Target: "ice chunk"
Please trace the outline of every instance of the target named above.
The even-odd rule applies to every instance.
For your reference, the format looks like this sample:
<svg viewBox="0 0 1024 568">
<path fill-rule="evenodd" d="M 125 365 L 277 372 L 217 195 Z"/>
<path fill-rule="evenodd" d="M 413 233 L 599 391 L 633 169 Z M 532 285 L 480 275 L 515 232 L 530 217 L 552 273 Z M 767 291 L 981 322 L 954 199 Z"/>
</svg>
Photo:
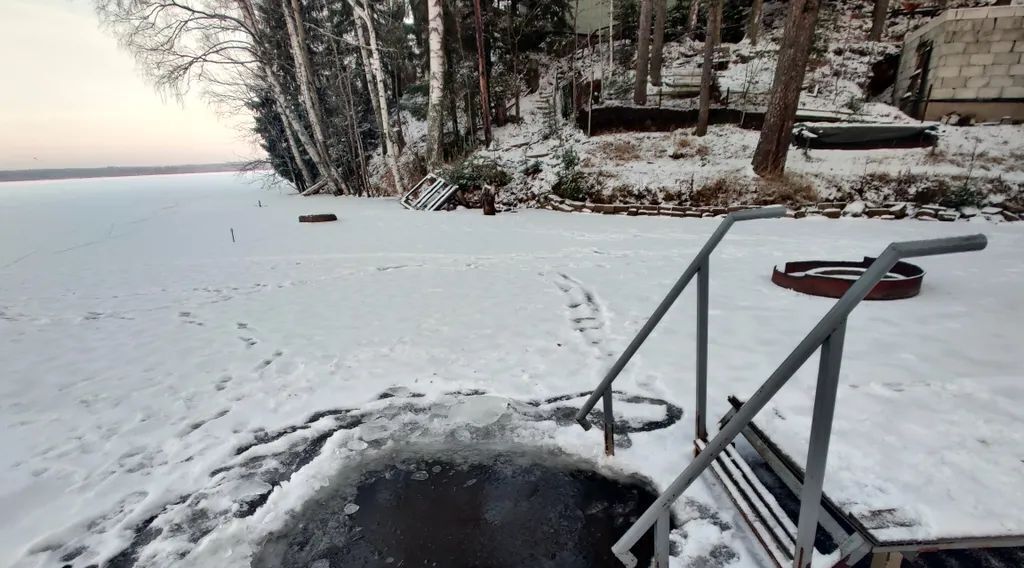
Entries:
<svg viewBox="0 0 1024 568">
<path fill-rule="evenodd" d="M 487 426 L 497 421 L 510 410 L 510 402 L 508 398 L 490 395 L 481 395 L 462 398 L 450 406 L 448 410 L 448 418 L 453 421 L 472 424 L 478 426 Z"/>
<path fill-rule="evenodd" d="M 393 431 L 391 423 L 383 418 L 379 418 L 361 426 L 359 430 L 360 439 L 367 441 L 373 441 L 385 438 Z"/>
<path fill-rule="evenodd" d="M 354 503 L 350 503 L 345 505 L 343 511 L 345 515 L 351 515 L 356 513 L 360 508 L 360 506 Z"/>
<path fill-rule="evenodd" d="M 360 439 L 355 439 L 348 442 L 346 446 L 349 450 L 358 451 L 366 449 L 369 446 L 366 442 Z"/>
<path fill-rule="evenodd" d="M 413 479 L 419 481 L 425 480 L 429 478 L 429 474 L 425 471 L 421 470 L 417 471 L 410 476 Z"/>
</svg>

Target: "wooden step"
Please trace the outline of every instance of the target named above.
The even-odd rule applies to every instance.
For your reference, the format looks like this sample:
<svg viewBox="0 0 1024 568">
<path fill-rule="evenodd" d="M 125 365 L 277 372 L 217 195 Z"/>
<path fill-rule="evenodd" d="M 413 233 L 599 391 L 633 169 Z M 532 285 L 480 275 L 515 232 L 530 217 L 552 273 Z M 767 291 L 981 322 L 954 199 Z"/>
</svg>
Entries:
<svg viewBox="0 0 1024 568">
<path fill-rule="evenodd" d="M 780 568 L 788 568 L 792 566 L 795 547 L 796 528 L 773 496 L 756 477 L 731 443 L 712 464 L 711 469 L 721 483 L 776 566 Z M 704 449 L 706 443 L 697 439 L 695 445 L 698 453 Z"/>
</svg>

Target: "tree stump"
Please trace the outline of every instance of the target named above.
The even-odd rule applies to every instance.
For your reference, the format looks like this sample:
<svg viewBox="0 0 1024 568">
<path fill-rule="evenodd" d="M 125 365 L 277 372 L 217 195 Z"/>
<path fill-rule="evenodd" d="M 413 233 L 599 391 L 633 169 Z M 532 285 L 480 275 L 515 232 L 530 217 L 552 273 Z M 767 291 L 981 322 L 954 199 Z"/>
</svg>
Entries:
<svg viewBox="0 0 1024 568">
<path fill-rule="evenodd" d="M 483 189 L 482 198 L 483 215 L 495 215 L 496 213 L 494 191 L 492 187 L 486 184 Z"/>
<path fill-rule="evenodd" d="M 324 214 L 318 214 L 300 215 L 298 219 L 300 223 L 316 223 L 337 221 L 338 219 L 336 215 L 332 213 L 328 213 Z"/>
</svg>

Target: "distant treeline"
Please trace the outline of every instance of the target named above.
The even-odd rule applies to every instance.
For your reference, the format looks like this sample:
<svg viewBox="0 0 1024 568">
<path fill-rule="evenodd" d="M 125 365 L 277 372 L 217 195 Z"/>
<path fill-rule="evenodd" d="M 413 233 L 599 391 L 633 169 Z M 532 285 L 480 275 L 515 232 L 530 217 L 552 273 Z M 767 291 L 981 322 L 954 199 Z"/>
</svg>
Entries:
<svg viewBox="0 0 1024 568">
<path fill-rule="evenodd" d="M 197 164 L 161 166 L 110 167 L 88 168 L 68 168 L 46 169 L 14 170 L 0 171 L 0 182 L 86 178 L 137 176 L 238 171 L 242 168 L 243 163 L 220 163 L 218 164 Z"/>
</svg>

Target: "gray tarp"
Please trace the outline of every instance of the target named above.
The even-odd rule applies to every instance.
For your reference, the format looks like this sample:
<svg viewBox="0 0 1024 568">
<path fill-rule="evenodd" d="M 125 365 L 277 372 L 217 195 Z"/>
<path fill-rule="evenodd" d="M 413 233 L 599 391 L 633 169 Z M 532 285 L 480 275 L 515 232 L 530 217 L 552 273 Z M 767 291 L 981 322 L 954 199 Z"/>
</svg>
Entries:
<svg viewBox="0 0 1024 568">
<path fill-rule="evenodd" d="M 938 135 L 937 126 L 933 124 L 913 125 L 867 124 L 832 124 L 826 125 L 801 123 L 794 125 L 794 143 L 802 147 L 818 148 L 853 149 L 904 147 L 921 147 L 934 145 Z"/>
</svg>

